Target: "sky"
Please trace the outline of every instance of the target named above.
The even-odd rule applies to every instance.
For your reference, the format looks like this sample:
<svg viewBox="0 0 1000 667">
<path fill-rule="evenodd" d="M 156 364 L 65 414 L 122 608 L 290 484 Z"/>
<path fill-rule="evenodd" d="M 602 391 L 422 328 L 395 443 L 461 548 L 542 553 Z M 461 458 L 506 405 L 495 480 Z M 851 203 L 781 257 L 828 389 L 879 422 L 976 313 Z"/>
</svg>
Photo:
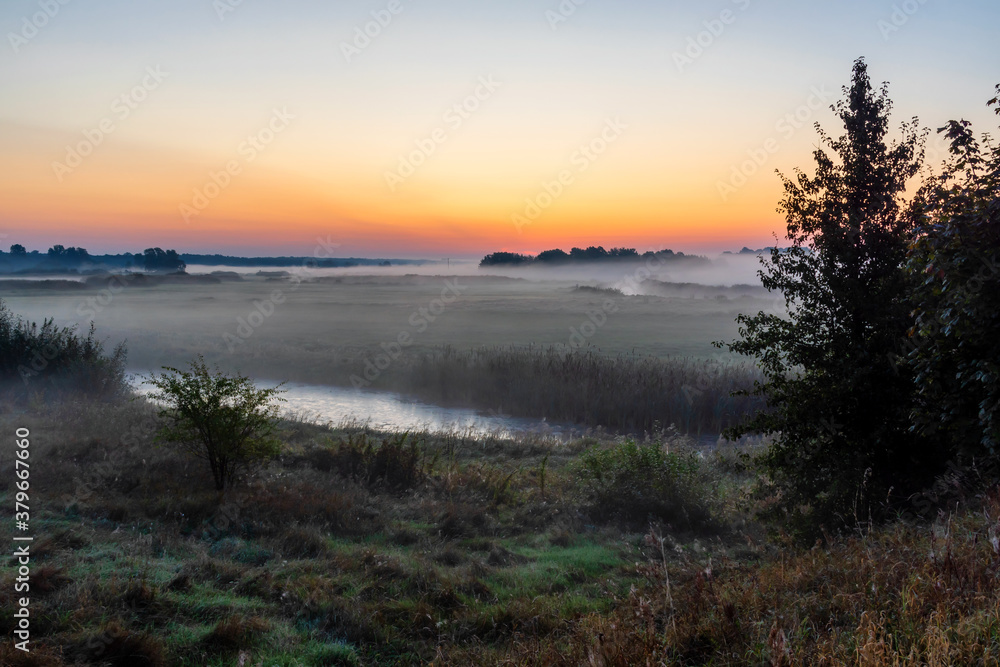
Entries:
<svg viewBox="0 0 1000 667">
<path fill-rule="evenodd" d="M 1000 80 L 1000 5 L 994 0 L 844 0 L 837 2 L 738 0 L 687 2 L 632 0 L 353 0 L 347 3 L 312 0 L 4 0 L 0 16 L 0 247 L 16 243 L 43 250 L 54 244 L 87 248 L 92 253 L 138 251 L 151 246 L 238 255 L 312 255 L 336 246 L 336 256 L 475 257 L 497 250 L 523 252 L 594 245 L 709 252 L 771 245 L 786 227 L 776 208 L 783 190 L 775 171 L 811 170 L 816 122 L 835 135 L 841 130 L 829 106 L 841 97 L 856 57 L 865 56 L 873 82 L 890 81 L 894 127 L 915 115 L 932 130 L 959 116 L 997 136 L 997 118 L 985 105 Z M 931 159 L 943 157 L 937 136 L 931 138 Z"/>
</svg>

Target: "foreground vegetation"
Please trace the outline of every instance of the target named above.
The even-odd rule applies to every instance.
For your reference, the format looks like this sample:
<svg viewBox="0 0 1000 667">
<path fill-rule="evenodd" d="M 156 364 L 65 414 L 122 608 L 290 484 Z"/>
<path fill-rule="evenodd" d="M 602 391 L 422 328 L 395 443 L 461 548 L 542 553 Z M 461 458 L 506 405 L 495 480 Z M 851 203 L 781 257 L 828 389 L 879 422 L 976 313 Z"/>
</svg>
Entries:
<svg viewBox="0 0 1000 667">
<path fill-rule="evenodd" d="M 12 648 L 12 620 L 4 620 L 0 663 L 14 665 L 110 664 L 141 665 L 647 664 L 893 664 L 896 659 L 929 664 L 996 664 L 1000 658 L 1000 503 L 995 496 L 965 499 L 961 509 L 921 525 L 900 520 L 880 528 L 859 523 L 854 534 L 803 547 L 767 534 L 753 516 L 772 499 L 753 499 L 752 452 L 698 451 L 669 430 L 643 442 L 590 439 L 561 444 L 532 436 L 471 438 L 458 434 L 378 434 L 347 425 L 327 427 L 291 421 L 280 422 L 283 455 L 227 493 L 216 492 L 208 467 L 154 444 L 158 409 L 142 401 L 62 405 L 46 410 L 2 414 L 2 428 L 28 427 L 32 434 L 33 570 L 31 584 L 34 650 L 28 656 Z M 14 608 L 14 570 L 5 567 L 0 593 L 4 608 Z M 933 499 L 942 508 L 961 497 L 961 480 L 954 480 Z M 0 500 L 5 525 L 11 525 L 13 501 L 9 489 Z M 4 451 L 0 474 L 13 475 L 13 456 Z"/>
</svg>

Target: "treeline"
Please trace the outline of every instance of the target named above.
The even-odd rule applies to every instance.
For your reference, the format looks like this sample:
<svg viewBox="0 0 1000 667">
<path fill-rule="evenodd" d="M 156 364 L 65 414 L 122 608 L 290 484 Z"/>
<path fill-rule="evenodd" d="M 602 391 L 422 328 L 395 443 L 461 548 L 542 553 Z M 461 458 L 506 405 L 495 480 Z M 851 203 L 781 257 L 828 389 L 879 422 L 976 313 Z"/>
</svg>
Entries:
<svg viewBox="0 0 1000 667">
<path fill-rule="evenodd" d="M 301 256 L 257 257 L 237 257 L 219 254 L 181 254 L 174 250 L 164 250 L 160 248 L 149 248 L 141 253 L 131 253 L 92 255 L 84 248 L 55 245 L 43 253 L 37 250 L 28 251 L 22 244 L 13 244 L 8 252 L 0 251 L 0 273 L 63 272 L 82 272 L 121 269 L 149 271 L 182 271 L 189 265 L 223 266 L 230 267 L 278 267 L 345 268 L 363 266 L 422 265 L 427 260 L 417 260 L 350 258 L 317 258 Z"/>
<path fill-rule="evenodd" d="M 326 258 L 318 259 L 310 257 L 283 256 L 277 257 L 237 257 L 218 254 L 192 254 L 186 253 L 181 255 L 181 259 L 191 265 L 223 266 L 236 267 L 293 267 L 306 266 L 318 268 L 344 268 L 364 266 L 419 265 L 427 262 L 424 260 L 417 260 L 350 258 Z"/>
<path fill-rule="evenodd" d="M 50 247 L 44 254 L 37 250 L 28 251 L 22 244 L 12 244 L 8 253 L 0 250 L 0 272 L 7 273 L 83 271 L 107 269 L 135 269 L 149 271 L 183 271 L 187 265 L 176 250 L 164 250 L 160 248 L 149 248 L 140 253 L 124 253 L 112 255 L 91 255 L 85 248 L 67 247 L 58 244 Z"/>
<path fill-rule="evenodd" d="M 586 263 L 610 261 L 643 259 L 707 261 L 704 257 L 688 255 L 667 249 L 655 252 L 650 251 L 640 254 L 635 248 L 614 248 L 607 250 L 601 246 L 591 246 L 584 249 L 575 246 L 568 253 L 560 249 L 545 250 L 536 256 L 509 252 L 494 252 L 484 257 L 480 263 L 480 267 L 497 266 L 553 266 L 571 263 Z"/>
</svg>

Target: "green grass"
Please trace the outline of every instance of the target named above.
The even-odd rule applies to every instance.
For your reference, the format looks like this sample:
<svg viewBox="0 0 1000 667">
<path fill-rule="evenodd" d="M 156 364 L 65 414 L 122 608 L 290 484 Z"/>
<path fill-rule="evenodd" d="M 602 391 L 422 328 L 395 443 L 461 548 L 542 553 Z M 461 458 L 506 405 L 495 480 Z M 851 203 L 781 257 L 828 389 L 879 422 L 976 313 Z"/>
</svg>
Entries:
<svg viewBox="0 0 1000 667">
<path fill-rule="evenodd" d="M 538 633 L 561 633 L 572 619 L 608 608 L 610 595 L 621 595 L 640 578 L 630 573 L 618 531 L 587 532 L 574 514 L 575 498 L 569 464 L 581 447 L 494 441 L 489 445 L 454 436 L 419 436 L 420 456 L 400 460 L 400 466 L 435 458 L 439 463 L 407 478 L 410 489 L 373 484 L 335 466 L 319 470 L 325 450 L 371 452 L 367 443 L 395 442 L 359 431 L 341 432 L 289 423 L 283 430 L 289 455 L 241 486 L 246 495 L 233 521 L 217 532 L 203 530 L 221 506 L 234 502 L 211 491 L 210 479 L 196 462 L 181 462 L 167 447 L 118 453 L 116 478 L 135 476 L 139 484 L 100 483 L 65 512 L 63 499 L 74 492 L 73 479 L 85 476 L 110 453 L 117 431 L 146 416 L 143 404 L 131 403 L 117 408 L 103 407 L 102 419 L 91 421 L 68 405 L 60 420 L 34 424 L 33 456 L 50 466 L 33 487 L 42 511 L 34 519 L 54 588 L 38 596 L 36 611 L 47 645 L 71 658 L 106 638 L 174 665 L 232 665 L 243 653 L 250 664 L 416 664 L 432 658 L 441 642 L 467 643 L 482 635 L 504 644 L 523 631 L 522 614 Z M 546 456 L 550 475 L 543 498 L 533 472 Z M 324 493 L 341 499 L 334 516 L 309 510 L 322 507 Z M 296 540 L 318 540 L 312 557 L 297 556 Z M 238 632 L 240 623 L 258 628 L 251 633 Z"/>
<path fill-rule="evenodd" d="M 233 522 L 221 531 L 204 530 L 228 499 L 211 490 L 212 479 L 197 462 L 184 462 L 167 448 L 117 449 L 120 432 L 148 414 L 141 403 L 115 406 L 60 406 L 46 414 L 0 413 L 0 430 L 27 423 L 33 432 L 32 520 L 39 560 L 33 564 L 32 621 L 38 642 L 33 663 L 0 646 L 0 664 L 64 665 L 142 655 L 148 665 L 348 665 L 589 664 L 599 647 L 604 664 L 734 664 L 775 660 L 779 629 L 793 662 L 843 664 L 864 654 L 872 665 L 891 664 L 879 645 L 956 664 L 977 664 L 974 655 L 998 655 L 1000 557 L 990 547 L 1000 503 L 982 505 L 985 515 L 967 512 L 934 529 L 899 525 L 807 549 L 767 538 L 752 513 L 755 497 L 745 494 L 754 478 L 750 460 L 731 450 L 704 457 L 687 454 L 682 441 L 581 440 L 567 444 L 420 434 L 421 458 L 438 458 L 408 489 L 388 488 L 317 467 L 329 445 L 366 437 L 382 443 L 384 435 L 288 423 L 281 426 L 287 454 L 238 488 L 245 497 Z M 643 516 L 645 526 L 596 507 L 593 479 L 580 473 L 589 466 L 610 476 L 611 492 L 660 490 L 667 505 L 680 497 L 711 514 L 712 531 L 669 530 L 670 512 Z M 66 513 L 65 498 L 93 468 L 113 456 L 116 471 Z M 0 572 L 0 605 L 14 604 L 12 569 Z M 0 491 L 0 516 L 10 526 L 12 494 Z M 14 469 L 9 452 L 0 452 L 0 476 Z M 544 495 L 537 475 L 543 460 L 547 469 Z M 0 631 L 8 635 L 13 628 L 8 617 Z"/>
</svg>

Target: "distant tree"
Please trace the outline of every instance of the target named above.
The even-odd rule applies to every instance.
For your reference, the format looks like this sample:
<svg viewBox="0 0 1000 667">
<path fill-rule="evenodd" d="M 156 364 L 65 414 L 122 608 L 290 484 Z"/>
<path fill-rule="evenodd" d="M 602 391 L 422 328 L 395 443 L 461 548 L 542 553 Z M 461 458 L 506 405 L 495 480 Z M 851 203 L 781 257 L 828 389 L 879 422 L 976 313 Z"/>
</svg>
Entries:
<svg viewBox="0 0 1000 667">
<path fill-rule="evenodd" d="M 175 250 L 169 250 L 165 251 L 158 247 L 146 249 L 141 257 L 142 264 L 147 271 L 183 271 L 186 267 L 186 265 Z"/>
<path fill-rule="evenodd" d="M 889 355 L 909 329 L 909 305 L 903 264 L 914 221 L 905 213 L 903 196 L 909 179 L 918 173 L 922 161 L 924 137 L 915 119 L 903 125 L 901 139 L 886 145 L 891 102 L 885 85 L 875 94 L 863 58 L 854 63 L 853 83 L 833 109 L 842 121 L 846 134 L 834 140 L 817 127 L 822 145 L 813 153 L 817 164 L 813 178 L 797 170 L 795 180 L 784 178 L 785 195 L 780 208 L 786 214 L 789 248 L 762 257 L 761 278 L 766 289 L 781 291 L 789 310 L 786 317 L 764 312 L 738 317 L 741 339 L 728 345 L 730 351 L 755 357 L 767 379 L 754 392 L 765 396 L 768 409 L 728 433 L 731 438 L 754 432 L 774 434 L 776 439 L 763 461 L 779 501 L 774 510 L 802 537 L 813 537 L 823 528 L 834 530 L 852 521 L 887 514 L 886 500 L 899 500 L 923 486 L 939 469 L 942 453 L 908 432 L 913 379 L 891 362 Z"/>
<path fill-rule="evenodd" d="M 15 257 L 25 257 L 27 254 L 26 250 L 24 246 L 20 244 L 14 244 L 10 246 L 10 254 Z"/>
<path fill-rule="evenodd" d="M 61 245 L 55 245 L 47 251 L 47 257 L 52 262 L 64 266 L 78 266 L 81 264 L 93 261 L 87 250 L 83 248 L 71 247 L 67 248 Z"/>
<path fill-rule="evenodd" d="M 535 257 L 507 252 L 498 252 L 488 255 L 480 262 L 480 266 L 511 265 L 528 265 L 533 264 L 552 265 L 569 262 L 595 262 L 624 259 L 651 259 L 657 257 L 666 258 L 675 257 L 684 257 L 683 253 L 675 253 L 669 249 L 656 252 L 648 251 L 640 255 L 634 248 L 613 248 L 610 252 L 601 246 L 591 246 L 584 249 L 575 247 L 568 253 L 560 249 L 552 249 L 543 251 Z"/>
<path fill-rule="evenodd" d="M 71 247 L 65 249 L 64 256 L 69 263 L 80 263 L 92 260 L 87 250 L 83 248 Z"/>
<path fill-rule="evenodd" d="M 1000 249 L 1000 147 L 986 134 L 986 147 L 979 146 L 967 121 L 952 121 L 939 130 L 951 140 L 951 158 L 942 173 L 924 186 L 915 207 L 919 224 L 906 266 L 913 285 L 913 329 L 898 355 L 917 380 L 917 400 L 913 415 L 915 431 L 946 445 L 957 459 L 987 458 L 995 461 L 1000 445 Z M 996 97 L 989 102 L 1000 115 L 1000 102 Z"/>
<path fill-rule="evenodd" d="M 545 250 L 537 255 L 536 261 L 546 263 L 558 263 L 567 261 L 570 257 L 566 252 L 560 249 Z"/>
<path fill-rule="evenodd" d="M 521 254 L 506 252 L 495 252 L 483 258 L 480 263 L 481 267 L 486 266 L 509 265 L 519 265 L 531 262 L 534 259 L 530 256 Z"/>
<path fill-rule="evenodd" d="M 607 257 L 607 251 L 601 246 L 591 246 L 585 249 L 573 247 L 569 253 L 572 260 L 577 261 L 590 261 L 599 260 Z"/>
<path fill-rule="evenodd" d="M 208 462 L 217 490 L 224 490 L 238 474 L 276 455 L 280 450 L 280 442 L 273 436 L 279 409 L 274 403 L 282 401 L 280 388 L 257 389 L 251 379 L 239 375 L 229 376 L 216 369 L 215 374 L 209 370 L 202 357 L 190 364 L 190 372 L 164 366 L 167 373 L 155 376 L 148 382 L 160 390 L 151 396 L 165 405 L 158 414 L 166 421 L 158 436 L 160 440 L 174 443 L 183 450 Z"/>
</svg>

